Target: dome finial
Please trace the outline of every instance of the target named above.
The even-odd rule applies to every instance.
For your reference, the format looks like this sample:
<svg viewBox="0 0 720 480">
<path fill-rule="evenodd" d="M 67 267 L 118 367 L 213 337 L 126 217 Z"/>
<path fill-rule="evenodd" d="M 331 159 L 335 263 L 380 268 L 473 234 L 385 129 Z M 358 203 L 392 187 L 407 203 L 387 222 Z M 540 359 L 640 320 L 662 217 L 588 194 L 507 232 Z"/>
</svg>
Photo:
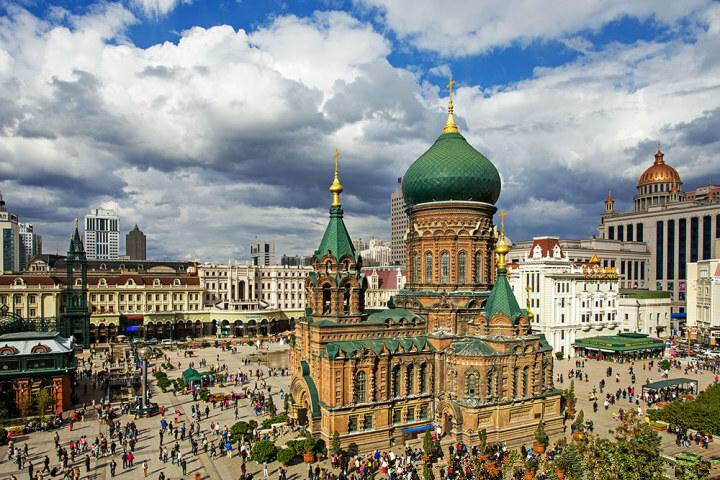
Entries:
<svg viewBox="0 0 720 480">
<path fill-rule="evenodd" d="M 447 86 L 449 93 L 448 118 L 442 132 L 443 134 L 448 133 L 459 133 L 459 130 L 456 124 L 454 117 L 454 111 L 453 102 L 452 98 L 453 88 L 456 83 L 451 76 L 449 82 Z"/>
<path fill-rule="evenodd" d="M 505 240 L 504 228 L 505 226 L 504 222 L 506 214 L 503 209 L 499 215 L 501 219 L 501 230 L 498 242 L 496 246 L 495 251 L 498 255 L 497 266 L 498 270 L 505 270 L 506 266 L 505 256 L 509 252 L 509 248 L 506 243 Z"/>
<path fill-rule="evenodd" d="M 665 163 L 664 162 L 664 154 L 661 150 L 661 145 L 662 144 L 658 143 L 658 149 L 655 155 L 655 163 L 656 165 Z"/>
<path fill-rule="evenodd" d="M 334 172 L 334 178 L 329 190 L 332 194 L 332 198 L 333 198 L 331 206 L 334 207 L 338 207 L 341 205 L 340 200 L 340 195 L 343 190 L 343 187 L 339 180 L 339 151 L 336 147 L 334 154 L 335 169 Z"/>
</svg>

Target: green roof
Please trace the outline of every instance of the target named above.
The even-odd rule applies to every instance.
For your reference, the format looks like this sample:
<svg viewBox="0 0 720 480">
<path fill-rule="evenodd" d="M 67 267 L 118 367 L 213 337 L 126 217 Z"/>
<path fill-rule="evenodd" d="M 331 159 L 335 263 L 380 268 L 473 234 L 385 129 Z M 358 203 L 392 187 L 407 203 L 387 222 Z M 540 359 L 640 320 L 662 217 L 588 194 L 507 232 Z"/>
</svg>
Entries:
<svg viewBox="0 0 720 480">
<path fill-rule="evenodd" d="M 370 350 L 379 355 L 386 349 L 391 352 L 395 352 L 401 349 L 406 352 L 411 350 L 414 346 L 419 351 L 423 350 L 426 346 L 433 350 L 432 346 L 428 344 L 427 337 L 417 337 L 409 338 L 406 337 L 402 338 L 393 338 L 366 340 L 353 340 L 333 342 L 328 343 L 325 348 L 328 358 L 335 359 L 341 351 L 347 356 L 352 356 L 357 352 L 365 349 Z"/>
<path fill-rule="evenodd" d="M 667 291 L 661 291 L 639 290 L 621 290 L 620 293 L 622 297 L 638 299 L 654 299 L 671 298 L 671 292 Z"/>
<path fill-rule="evenodd" d="M 488 356 L 498 353 L 483 341 L 478 339 L 468 339 L 452 343 L 452 345 L 456 355 L 463 356 Z"/>
<path fill-rule="evenodd" d="M 504 269 L 499 269 L 497 278 L 492 290 L 485 305 L 485 315 L 488 320 L 498 313 L 502 313 L 508 316 L 511 320 L 515 320 L 523 314 L 522 310 L 519 306 L 517 301 L 506 277 Z"/>
<path fill-rule="evenodd" d="M 330 212 L 330 219 L 318 249 L 316 250 L 315 254 L 318 259 L 329 252 L 338 260 L 345 256 L 350 256 L 357 261 L 357 257 L 351 239 L 343 221 L 343 211 L 341 207 L 331 207 Z"/>
<path fill-rule="evenodd" d="M 192 382 L 193 381 L 200 381 L 201 379 L 201 375 L 197 370 L 190 368 L 189 368 L 182 372 L 182 376 L 185 383 L 188 384 Z"/>
<path fill-rule="evenodd" d="M 664 341 L 656 338 L 649 337 L 643 334 L 624 333 L 614 336 L 606 336 L 592 337 L 576 340 L 574 346 L 586 349 L 612 351 L 618 352 L 644 350 L 663 348 L 665 347 Z"/>
<path fill-rule="evenodd" d="M 410 166 L 403 177 L 402 188 L 405 201 L 408 206 L 429 202 L 444 201 L 475 201 L 495 204 L 500 194 L 501 188 L 500 174 L 492 162 L 470 145 L 460 133 L 445 133 L 440 136 L 431 147 Z"/>
<path fill-rule="evenodd" d="M 678 378 L 676 379 L 668 379 L 654 382 L 642 385 L 642 389 L 657 390 L 669 387 L 684 385 L 694 384 L 697 386 L 698 382 L 696 380 L 688 378 Z"/>
<path fill-rule="evenodd" d="M 310 369 L 309 364 L 305 361 L 301 361 L 301 367 L 303 375 L 303 378 L 306 383 L 310 395 L 311 405 L 311 416 L 314 418 L 320 418 L 321 414 L 319 404 L 319 397 L 317 389 L 314 381 L 310 373 Z"/>
</svg>

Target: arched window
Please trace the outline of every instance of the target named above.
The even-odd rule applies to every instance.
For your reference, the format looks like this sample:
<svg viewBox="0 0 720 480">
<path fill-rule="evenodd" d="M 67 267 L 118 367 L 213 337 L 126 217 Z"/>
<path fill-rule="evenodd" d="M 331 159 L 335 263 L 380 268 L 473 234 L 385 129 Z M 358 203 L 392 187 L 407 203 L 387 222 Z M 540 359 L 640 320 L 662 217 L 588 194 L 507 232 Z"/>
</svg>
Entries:
<svg viewBox="0 0 720 480">
<path fill-rule="evenodd" d="M 457 283 L 462 284 L 466 283 L 466 253 L 463 251 L 458 254 L 458 267 L 457 265 L 458 276 Z"/>
<path fill-rule="evenodd" d="M 420 275 L 421 267 L 421 258 L 419 254 L 415 254 L 414 258 L 413 273 L 413 277 L 412 282 L 415 283 L 421 283 Z"/>
<path fill-rule="evenodd" d="M 478 389 L 478 382 L 479 378 L 477 372 L 471 372 L 466 374 L 465 384 L 466 388 L 466 397 L 471 399 L 477 397 Z"/>
<path fill-rule="evenodd" d="M 326 271 L 326 272 L 330 272 L 332 265 L 333 264 L 329 261 L 327 261 L 325 265 Z"/>
<path fill-rule="evenodd" d="M 495 386 L 496 382 L 495 370 L 494 368 L 490 368 L 487 373 L 487 397 L 488 401 L 492 401 L 494 399 L 496 392 Z"/>
<path fill-rule="evenodd" d="M 433 283 L 432 277 L 433 257 L 431 252 L 426 252 L 425 257 L 425 264 L 424 283 Z"/>
<path fill-rule="evenodd" d="M 517 398 L 519 391 L 519 385 L 520 377 L 519 379 L 520 370 L 519 368 L 515 368 L 513 374 L 513 398 Z"/>
<path fill-rule="evenodd" d="M 474 257 L 474 268 L 473 273 L 474 279 L 474 283 L 481 283 L 481 276 L 482 260 L 480 251 L 476 251 Z"/>
<path fill-rule="evenodd" d="M 419 366 L 418 379 L 418 393 L 425 393 L 427 388 L 427 363 L 423 363 Z"/>
<path fill-rule="evenodd" d="M 348 313 L 350 312 L 350 306 L 351 288 L 350 284 L 346 284 L 344 288 L 343 297 L 343 312 L 347 314 Z"/>
<path fill-rule="evenodd" d="M 354 403 L 362 403 L 366 401 L 366 375 L 364 371 L 359 371 L 355 377 L 354 386 Z"/>
<path fill-rule="evenodd" d="M 400 394 L 400 365 L 394 365 L 392 372 L 392 396 L 397 398 Z"/>
<path fill-rule="evenodd" d="M 530 367 L 526 366 L 523 369 L 523 378 L 522 376 L 523 386 L 522 393 L 523 397 L 527 397 L 528 395 L 529 383 L 529 368 Z"/>
<path fill-rule="evenodd" d="M 322 310 L 323 314 L 327 314 L 331 312 L 331 289 L 329 284 L 325 284 L 322 288 Z"/>
<path fill-rule="evenodd" d="M 409 395 L 414 393 L 414 364 L 409 364 L 406 368 L 406 394 Z"/>
<path fill-rule="evenodd" d="M 441 283 L 445 284 L 449 283 L 449 255 L 446 251 L 441 254 Z"/>
</svg>

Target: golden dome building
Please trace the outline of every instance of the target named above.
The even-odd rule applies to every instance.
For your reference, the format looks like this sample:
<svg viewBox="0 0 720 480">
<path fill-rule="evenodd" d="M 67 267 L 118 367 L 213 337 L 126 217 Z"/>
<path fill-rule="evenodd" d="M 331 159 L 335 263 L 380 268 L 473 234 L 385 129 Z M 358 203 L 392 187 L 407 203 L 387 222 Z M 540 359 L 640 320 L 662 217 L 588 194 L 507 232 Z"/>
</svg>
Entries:
<svg viewBox="0 0 720 480">
<path fill-rule="evenodd" d="M 344 448 L 361 451 L 398 446 L 429 429 L 439 430 L 447 441 L 477 444 L 479 430 L 486 429 L 489 441 L 505 441 L 514 446 L 529 443 L 540 420 L 550 434 L 562 432 L 560 392 L 553 385 L 551 348 L 543 336 L 531 333 L 528 311 L 519 306 L 506 277 L 505 257 L 509 249 L 504 233 L 504 212 L 499 233 L 492 221 L 502 184 L 496 167 L 462 137 L 454 120 L 451 82 L 447 124 L 437 141 L 407 169 L 402 188 L 410 220 L 406 240 L 408 280 L 387 311 L 365 312 L 363 298 L 367 282 L 361 272 L 362 260 L 356 253 L 343 222 L 339 196 L 342 188 L 336 173 L 331 190 L 333 197 L 328 226 L 313 260 L 314 271 L 306 282 L 308 305 L 305 319 L 298 322 L 292 342 L 291 359 L 293 414 L 328 443 L 336 431 Z"/>
<path fill-rule="evenodd" d="M 664 158 L 664 154 L 659 148 L 655 155 L 655 162 L 643 172 L 637 185 L 637 192 L 634 198 L 634 207 L 636 211 L 641 210 L 646 210 L 652 206 L 660 206 L 680 200 L 682 182 L 679 174 L 673 167 L 665 163 Z"/>
</svg>

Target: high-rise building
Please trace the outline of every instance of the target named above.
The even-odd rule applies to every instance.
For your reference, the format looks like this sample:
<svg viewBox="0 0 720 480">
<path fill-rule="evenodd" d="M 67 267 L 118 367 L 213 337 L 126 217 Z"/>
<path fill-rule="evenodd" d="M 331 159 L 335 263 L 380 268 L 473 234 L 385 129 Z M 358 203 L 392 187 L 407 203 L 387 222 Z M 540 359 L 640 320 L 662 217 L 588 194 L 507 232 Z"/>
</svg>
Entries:
<svg viewBox="0 0 720 480">
<path fill-rule="evenodd" d="M 20 271 L 20 242 L 18 217 L 13 213 L 7 211 L 2 195 L 0 195 L 0 231 L 2 234 L 0 238 L 0 270 L 3 274 L 8 273 Z"/>
<path fill-rule="evenodd" d="M 20 270 L 25 270 L 28 264 L 33 257 L 42 254 L 42 237 L 34 232 L 34 228 L 32 224 L 26 223 L 19 223 L 20 231 L 19 230 L 20 244 Z"/>
<path fill-rule="evenodd" d="M 406 252 L 405 247 L 405 241 L 404 237 L 409 225 L 405 202 L 402 192 L 402 177 L 398 177 L 398 186 L 391 196 L 391 264 L 404 265 L 406 261 L 405 256 Z"/>
<path fill-rule="evenodd" d="M 129 260 L 146 260 L 146 236 L 139 228 L 136 223 L 134 227 L 126 236 L 126 255 Z"/>
<path fill-rule="evenodd" d="M 105 209 L 93 209 L 85 217 L 85 246 L 87 259 L 96 260 L 106 259 L 113 260 L 119 258 L 120 219 L 113 210 Z"/>
<path fill-rule="evenodd" d="M 275 246 L 274 242 L 268 242 L 259 240 L 251 244 L 251 252 L 252 264 L 256 266 L 262 266 L 277 265 L 275 253 Z"/>
<path fill-rule="evenodd" d="M 648 288 L 672 292 L 674 312 L 685 312 L 687 264 L 712 258 L 713 239 L 720 239 L 720 186 L 712 185 L 701 187 L 692 192 L 681 191 L 682 182 L 679 173 L 664 161 L 664 153 L 658 150 L 653 164 L 644 171 L 638 182 L 632 212 L 619 213 L 614 210 L 614 200 L 610 194 L 605 201 L 604 211 L 600 221 L 599 230 L 601 238 L 626 242 L 645 242 L 651 255 L 647 270 Z"/>
</svg>

